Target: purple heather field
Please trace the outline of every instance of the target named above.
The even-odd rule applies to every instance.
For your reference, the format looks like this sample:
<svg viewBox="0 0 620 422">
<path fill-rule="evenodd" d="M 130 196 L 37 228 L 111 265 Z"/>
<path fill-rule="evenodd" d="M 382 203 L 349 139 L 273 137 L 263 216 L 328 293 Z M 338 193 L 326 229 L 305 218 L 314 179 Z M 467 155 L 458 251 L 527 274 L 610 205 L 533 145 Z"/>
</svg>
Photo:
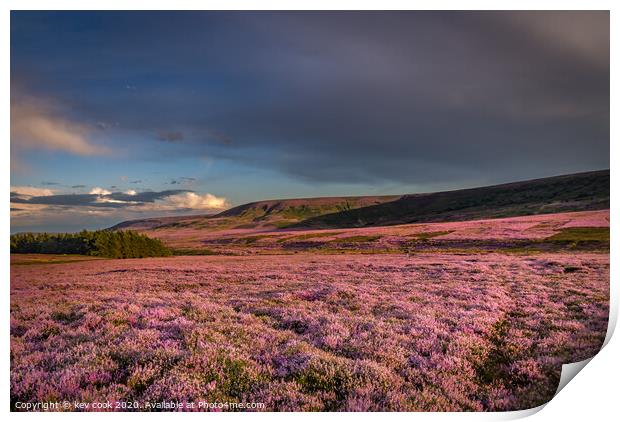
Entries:
<svg viewBox="0 0 620 422">
<path fill-rule="evenodd" d="M 601 346 L 606 333 L 609 301 L 609 250 L 534 250 L 524 249 L 464 250 L 463 244 L 442 249 L 441 237 L 454 240 L 469 238 L 533 239 L 550 238 L 565 228 L 609 226 L 609 211 L 603 211 L 473 222 L 415 225 L 371 229 L 373 237 L 359 229 L 347 242 L 330 242 L 327 249 L 275 250 L 266 246 L 287 245 L 265 236 L 253 242 L 227 242 L 226 248 L 238 247 L 238 254 L 117 260 L 90 260 L 48 257 L 49 262 L 28 256 L 13 256 L 11 270 L 11 402 L 79 401 L 88 402 L 127 401 L 140 405 L 162 401 L 256 402 L 265 404 L 263 410 L 342 411 L 488 411 L 532 408 L 553 398 L 563 364 L 594 356 Z M 408 250 L 389 250 L 396 238 L 415 238 L 429 247 Z M 311 231 L 304 238 L 327 239 Z"/>
</svg>

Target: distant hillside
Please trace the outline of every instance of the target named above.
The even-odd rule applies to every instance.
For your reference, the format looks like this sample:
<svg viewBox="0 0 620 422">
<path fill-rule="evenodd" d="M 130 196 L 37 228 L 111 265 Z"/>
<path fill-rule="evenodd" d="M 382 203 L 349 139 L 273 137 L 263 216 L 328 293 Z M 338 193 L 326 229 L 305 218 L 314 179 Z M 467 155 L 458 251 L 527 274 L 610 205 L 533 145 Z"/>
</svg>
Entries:
<svg viewBox="0 0 620 422">
<path fill-rule="evenodd" d="M 301 221 L 308 218 L 336 212 L 344 212 L 359 208 L 376 205 L 396 200 L 401 196 L 362 196 L 360 197 L 333 197 L 309 198 L 259 201 L 238 206 L 225 211 L 217 215 L 217 217 L 236 217 L 252 221 L 269 221 L 294 220 Z"/>
<path fill-rule="evenodd" d="M 561 212 L 605 209 L 610 207 L 610 170 L 604 170 L 531 180 L 492 186 L 434 193 L 407 195 L 391 202 L 309 218 L 295 225 L 295 227 L 318 228 L 337 228 L 375 226 L 425 222 L 456 221 Z"/>
<path fill-rule="evenodd" d="M 136 230 L 168 229 L 173 228 L 189 228 L 213 230 L 253 228 L 263 227 L 270 228 L 284 228 L 308 219 L 326 214 L 336 213 L 380 204 L 399 199 L 399 195 L 391 196 L 328 197 L 273 200 L 259 201 L 238 206 L 215 215 L 203 215 L 151 218 L 123 222 L 111 228 L 111 230 L 129 229 Z"/>
<path fill-rule="evenodd" d="M 149 230 L 162 227 L 173 227 L 181 223 L 185 224 L 186 222 L 193 221 L 201 221 L 211 219 L 215 216 L 212 215 L 195 215 L 191 216 L 181 216 L 159 217 L 132 220 L 124 221 L 109 228 L 106 230 Z"/>
<path fill-rule="evenodd" d="M 238 206 L 215 215 L 199 215 L 153 218 L 123 222 L 111 228 L 111 230 L 127 229 L 143 231 L 166 229 L 188 228 L 202 230 L 298 228 L 341 228 L 428 222 L 456 221 L 561 212 L 604 209 L 609 208 L 610 184 L 609 170 L 574 174 L 477 188 L 442 192 L 396 196 L 375 196 L 308 198 L 259 201 Z"/>
</svg>

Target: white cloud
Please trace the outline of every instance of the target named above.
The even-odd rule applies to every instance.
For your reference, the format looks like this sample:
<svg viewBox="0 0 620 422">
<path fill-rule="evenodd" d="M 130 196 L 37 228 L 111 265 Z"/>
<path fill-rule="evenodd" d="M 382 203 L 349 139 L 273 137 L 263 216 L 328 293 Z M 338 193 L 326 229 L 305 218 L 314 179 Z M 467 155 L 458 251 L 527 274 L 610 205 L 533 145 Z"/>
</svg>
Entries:
<svg viewBox="0 0 620 422">
<path fill-rule="evenodd" d="M 131 189 L 125 192 L 128 196 L 129 195 L 133 196 L 137 194 L 138 193 L 134 190 Z"/>
<path fill-rule="evenodd" d="M 215 210 L 227 208 L 227 202 L 226 198 L 216 196 L 209 193 L 202 195 L 197 194 L 193 192 L 187 192 L 180 194 L 171 196 L 166 198 L 164 201 L 178 208 L 201 209 L 210 209 Z"/>
<path fill-rule="evenodd" d="M 89 194 L 102 195 L 110 195 L 112 192 L 102 188 L 98 187 L 94 187 L 89 193 Z"/>
<path fill-rule="evenodd" d="M 21 95 L 19 93 L 14 95 L 14 99 L 11 103 L 11 114 L 10 118 L 11 128 L 11 146 L 16 148 L 33 149 L 44 149 L 64 151 L 79 155 L 100 155 L 109 152 L 106 148 L 94 144 L 88 138 L 90 128 L 86 125 L 61 116 L 57 106 L 50 101 Z"/>
<path fill-rule="evenodd" d="M 137 205 L 141 203 L 134 201 L 126 201 L 114 199 L 111 198 L 106 196 L 99 196 L 96 200 L 95 202 L 100 203 L 112 203 L 130 205 Z"/>
<path fill-rule="evenodd" d="M 79 229 L 86 227 L 108 227 L 122 221 L 138 218 L 179 215 L 195 210 L 207 213 L 214 213 L 229 207 L 226 198 L 216 196 L 208 193 L 202 194 L 191 192 L 185 192 L 170 196 L 157 199 L 153 202 L 130 201 L 115 199 L 110 196 L 111 192 L 100 187 L 93 187 L 89 192 L 97 196 L 95 202 L 92 206 L 86 205 L 81 206 L 52 204 L 11 203 L 11 226 L 17 228 L 45 226 L 72 227 Z M 10 190 L 25 196 L 55 195 L 54 190 L 24 186 L 14 186 Z M 118 206 L 103 207 L 94 205 L 103 203 L 118 204 Z M 125 193 L 140 199 L 140 192 L 133 195 L 129 191 Z"/>
<path fill-rule="evenodd" d="M 50 196 L 54 194 L 53 190 L 45 188 L 41 188 L 26 186 L 11 186 L 10 192 L 14 192 L 21 195 L 34 196 Z"/>
</svg>

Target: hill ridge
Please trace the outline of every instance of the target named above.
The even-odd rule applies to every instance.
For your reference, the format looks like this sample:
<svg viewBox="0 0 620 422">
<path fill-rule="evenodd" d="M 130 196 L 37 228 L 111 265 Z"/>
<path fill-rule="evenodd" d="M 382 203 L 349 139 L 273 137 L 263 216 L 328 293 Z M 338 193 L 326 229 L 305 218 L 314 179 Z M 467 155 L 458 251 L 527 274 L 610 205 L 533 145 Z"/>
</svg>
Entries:
<svg viewBox="0 0 620 422">
<path fill-rule="evenodd" d="M 485 218 L 494 218 L 560 212 L 594 210 L 609 208 L 609 178 L 610 170 L 606 169 L 477 187 L 443 191 L 400 195 L 323 197 L 307 198 L 273 199 L 242 204 L 213 215 L 200 215 L 160 217 L 126 221 L 113 226 L 110 230 L 125 229 L 183 228 L 188 227 L 211 230 L 231 229 L 248 229 L 264 227 L 277 228 L 342 228 L 391 225 L 423 222 L 458 221 Z"/>
<path fill-rule="evenodd" d="M 610 182 L 609 170 L 600 170 L 519 181 L 487 186 L 429 193 L 404 195 L 392 202 L 353 210 L 314 217 L 299 223 L 295 227 L 332 228 L 358 227 L 446 221 L 459 221 L 483 218 L 496 218 L 526 215 L 574 211 L 596 210 L 609 208 Z"/>
</svg>

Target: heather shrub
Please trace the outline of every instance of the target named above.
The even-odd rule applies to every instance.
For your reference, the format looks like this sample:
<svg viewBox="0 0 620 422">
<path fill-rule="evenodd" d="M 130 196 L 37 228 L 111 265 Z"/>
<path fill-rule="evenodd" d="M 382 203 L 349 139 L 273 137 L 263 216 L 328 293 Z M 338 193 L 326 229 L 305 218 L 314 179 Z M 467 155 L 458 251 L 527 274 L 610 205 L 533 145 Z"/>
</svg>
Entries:
<svg viewBox="0 0 620 422">
<path fill-rule="evenodd" d="M 106 260 L 56 265 L 19 265 L 11 268 L 11 403 L 47 400 L 92 401 L 123 400 L 141 403 L 166 401 L 265 402 L 265 410 L 420 411 L 518 410 L 543 404 L 554 395 L 562 363 L 584 360 L 597 352 L 606 334 L 609 304 L 609 255 L 597 253 L 541 254 L 534 256 L 433 254 L 414 256 L 401 255 L 331 256 L 292 255 L 280 260 L 270 256 L 241 257 L 211 256 L 179 257 L 172 260 Z M 564 271 L 569 265 L 581 271 Z"/>
</svg>

